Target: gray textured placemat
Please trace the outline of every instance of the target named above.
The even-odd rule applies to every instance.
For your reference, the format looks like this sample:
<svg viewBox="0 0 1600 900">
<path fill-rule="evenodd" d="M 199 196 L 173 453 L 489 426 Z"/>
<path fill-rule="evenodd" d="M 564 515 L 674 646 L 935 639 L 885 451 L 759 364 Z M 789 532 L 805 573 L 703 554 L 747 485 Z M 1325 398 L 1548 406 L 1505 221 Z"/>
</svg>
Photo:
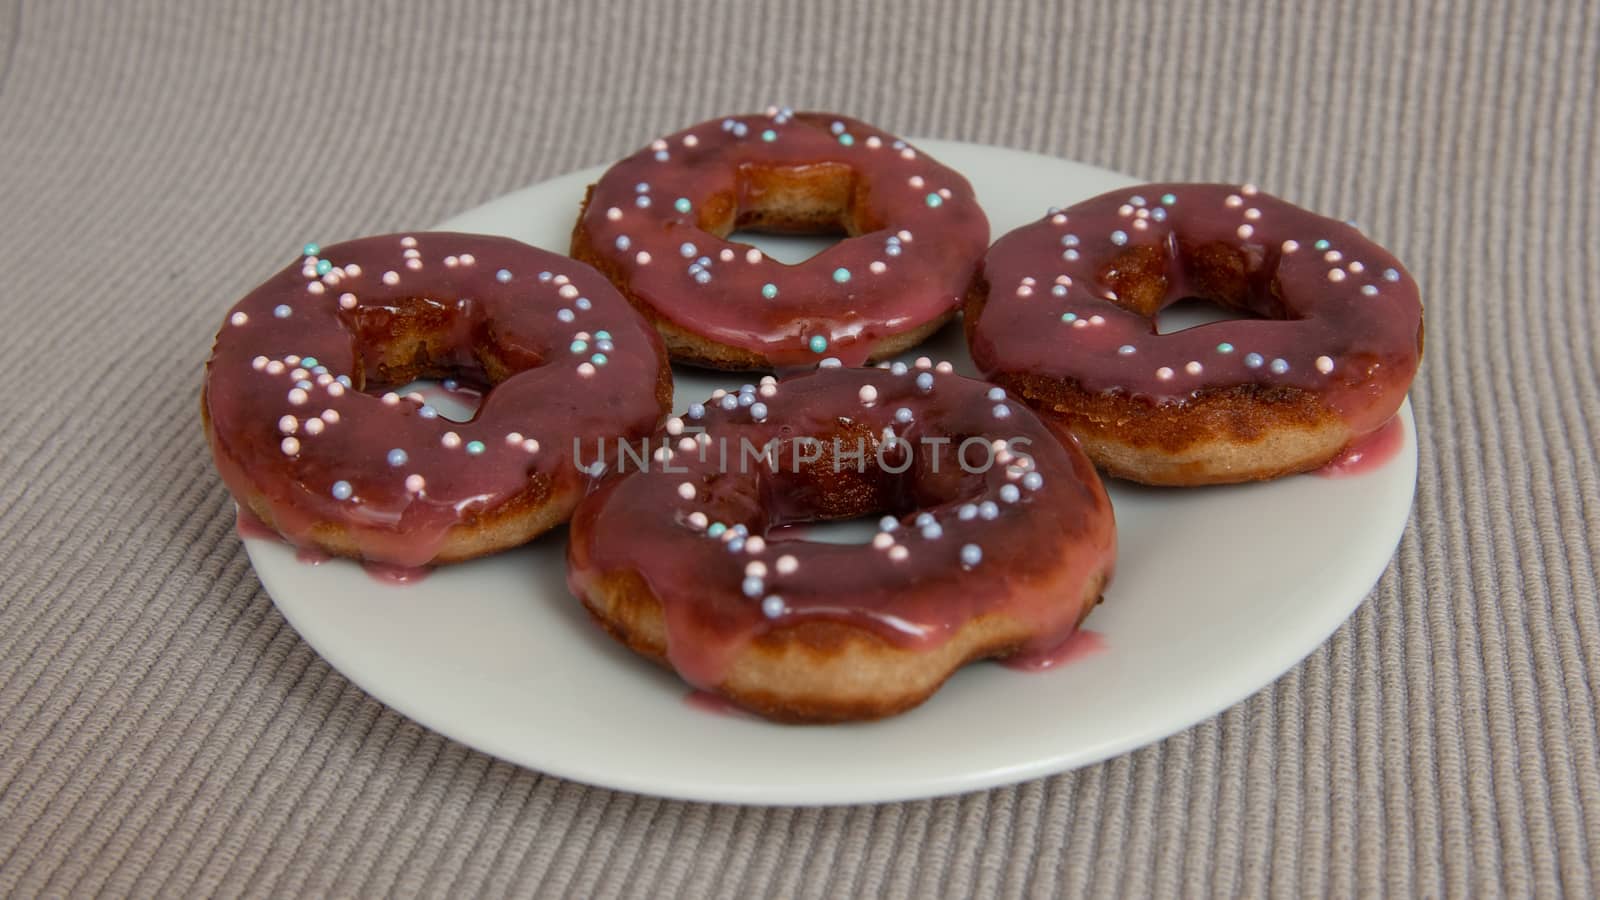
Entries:
<svg viewBox="0 0 1600 900">
<path fill-rule="evenodd" d="M 1234 3 L 1199 11 L 1141 2 L 953 4 L 809 2 L 787 11 L 737 3 L 436 4 L 203 2 L 0 2 L 0 362 L 8 384 L 0 436 L 0 895 L 84 892 L 727 894 L 1299 894 L 1595 893 L 1600 867 L 1600 774 L 1595 715 L 1600 676 L 1600 484 L 1594 438 L 1600 427 L 1600 176 L 1596 116 L 1600 14 L 1594 3 Z M 223 309 L 306 241 L 422 226 L 525 183 L 614 158 L 661 131 L 774 101 L 848 111 L 896 131 L 1022 147 L 1164 179 L 1241 179 L 1362 224 L 1410 263 L 1428 299 L 1428 352 L 1415 391 L 1422 466 L 1413 520 L 1390 572 L 1347 626 L 1277 684 L 1217 718 L 1160 744 L 1074 774 L 959 798 L 862 808 L 742 809 L 661 801 L 583 787 L 498 763 L 393 715 L 324 665 L 272 609 L 232 532 L 232 506 L 211 468 L 195 415 L 200 368 Z"/>
</svg>

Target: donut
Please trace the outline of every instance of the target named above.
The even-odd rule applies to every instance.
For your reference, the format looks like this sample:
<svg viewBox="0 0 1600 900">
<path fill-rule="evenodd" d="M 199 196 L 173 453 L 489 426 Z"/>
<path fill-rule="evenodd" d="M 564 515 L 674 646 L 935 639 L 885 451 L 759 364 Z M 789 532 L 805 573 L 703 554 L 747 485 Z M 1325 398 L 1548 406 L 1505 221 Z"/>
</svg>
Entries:
<svg viewBox="0 0 1600 900">
<path fill-rule="evenodd" d="M 1111 505 L 1093 466 L 1067 432 L 1046 423 L 998 387 L 956 375 L 924 359 L 914 366 L 859 369 L 833 367 L 724 392 L 667 421 L 644 465 L 611 475 L 576 510 L 569 530 L 568 585 L 603 628 L 628 647 L 675 670 L 687 683 L 775 721 L 822 722 L 881 718 L 925 701 L 957 667 L 982 658 L 1045 653 L 1065 642 L 1100 598 L 1114 566 L 1115 530 Z M 805 523 L 882 515 L 872 541 L 854 546 L 808 540 L 795 530 Z"/>
<path fill-rule="evenodd" d="M 1423 342 L 1422 308 L 1416 284 L 1396 259 L 1352 226 L 1307 211 L 1248 185 L 1170 183 L 1125 188 L 1095 197 L 1006 234 L 989 250 L 966 301 L 964 322 L 971 354 L 981 372 L 1070 429 L 1099 467 L 1109 475 L 1153 485 L 1197 485 L 1262 480 L 1318 468 L 1385 424 L 1397 411 L 1418 368 Z M 1204 299 L 1250 318 L 1215 322 L 1167 334 L 1157 333 L 1156 315 L 1184 297 Z"/>
<path fill-rule="evenodd" d="M 889 357 L 922 341 L 956 313 L 989 241 L 988 222 L 965 178 L 898 138 L 844 115 L 771 108 L 766 115 L 735 116 L 707 122 L 659 139 L 613 166 L 589 189 L 573 233 L 572 256 L 601 270 L 661 332 L 674 361 L 731 370 L 812 367 L 826 355 L 854 365 Z M 843 240 L 800 264 L 788 265 L 727 237 L 737 229 L 785 233 L 844 234 Z"/>
<path fill-rule="evenodd" d="M 440 232 L 369 237 L 325 247 L 307 243 L 302 258 L 255 289 L 228 311 L 206 367 L 201 403 L 203 425 L 219 471 L 239 506 L 297 546 L 407 568 L 467 559 L 521 544 L 566 519 L 592 478 L 574 464 L 574 442 L 648 436 L 670 408 L 670 372 L 660 339 L 603 278 L 584 264 L 505 238 Z M 391 390 L 421 378 L 456 378 L 488 389 L 470 421 L 446 420 L 418 394 Z"/>
</svg>

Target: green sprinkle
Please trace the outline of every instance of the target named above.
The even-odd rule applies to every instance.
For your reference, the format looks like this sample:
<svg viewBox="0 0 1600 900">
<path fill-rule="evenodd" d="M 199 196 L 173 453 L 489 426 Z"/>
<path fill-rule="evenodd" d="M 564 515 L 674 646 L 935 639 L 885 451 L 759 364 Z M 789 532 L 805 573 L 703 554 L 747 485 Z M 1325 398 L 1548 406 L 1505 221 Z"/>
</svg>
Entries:
<svg viewBox="0 0 1600 900">
<path fill-rule="evenodd" d="M 841 284 L 849 281 L 851 277 L 850 271 L 847 268 L 841 267 L 834 270 L 832 277 L 834 281 Z"/>
<path fill-rule="evenodd" d="M 675 202 L 674 207 L 679 213 L 687 214 L 691 210 L 692 206 L 691 202 L 686 198 L 679 197 Z"/>
<path fill-rule="evenodd" d="M 934 208 L 941 206 L 944 199 L 937 193 L 930 193 L 925 197 L 927 206 Z"/>
<path fill-rule="evenodd" d="M 808 343 L 809 349 L 816 353 L 821 353 L 827 350 L 828 344 L 827 338 L 821 335 L 815 335 L 810 338 Z"/>
<path fill-rule="evenodd" d="M 312 369 L 319 365 L 319 360 L 314 357 L 304 357 L 301 361 L 301 366 L 308 369 Z"/>
<path fill-rule="evenodd" d="M 594 338 L 597 340 L 610 340 L 611 336 L 609 332 L 605 330 L 599 330 L 594 333 Z"/>
<path fill-rule="evenodd" d="M 571 343 L 570 348 L 571 352 L 576 353 L 581 353 L 586 351 L 588 346 L 587 342 L 580 340 L 575 340 Z"/>
<path fill-rule="evenodd" d="M 1076 321 L 1079 317 L 1074 313 L 1068 312 L 1062 314 L 1061 319 L 1064 323 L 1070 323 Z"/>
<path fill-rule="evenodd" d="M 1228 342 L 1223 342 L 1218 344 L 1216 348 L 1219 353 L 1228 354 L 1234 352 L 1234 346 Z"/>
<path fill-rule="evenodd" d="M 305 256 L 317 256 L 320 252 L 320 245 L 314 242 L 308 242 L 303 247 L 303 252 Z"/>
<path fill-rule="evenodd" d="M 762 132 L 761 137 L 763 141 L 771 142 L 776 141 L 777 135 L 775 131 L 771 129 L 767 129 Z"/>
<path fill-rule="evenodd" d="M 719 522 L 713 522 L 708 526 L 707 531 L 708 536 L 715 538 L 719 537 L 727 530 L 727 526 L 723 523 Z"/>
<path fill-rule="evenodd" d="M 1175 195 L 1171 193 L 1165 193 L 1160 199 L 1161 203 L 1166 206 L 1170 206 L 1175 204 L 1177 199 Z"/>
<path fill-rule="evenodd" d="M 853 136 L 847 133 L 839 135 L 838 142 L 845 146 L 852 146 L 854 142 Z"/>
<path fill-rule="evenodd" d="M 778 289 L 776 285 L 772 283 L 768 283 L 763 285 L 761 292 L 764 298 L 769 299 L 774 299 L 778 293 Z"/>
<path fill-rule="evenodd" d="M 1323 250 L 1327 250 L 1331 246 L 1329 241 L 1325 239 L 1320 239 L 1314 243 L 1314 248 L 1320 251 Z"/>
<path fill-rule="evenodd" d="M 315 269 L 318 275 L 327 275 L 333 268 L 332 263 L 326 259 L 322 259 L 317 262 Z"/>
<path fill-rule="evenodd" d="M 597 353 L 590 356 L 590 361 L 597 366 L 605 365 L 607 362 L 607 357 L 602 353 Z"/>
<path fill-rule="evenodd" d="M 486 448 L 484 443 L 479 440 L 473 440 L 468 442 L 465 446 L 466 451 L 472 455 L 479 455 L 483 453 Z"/>
</svg>

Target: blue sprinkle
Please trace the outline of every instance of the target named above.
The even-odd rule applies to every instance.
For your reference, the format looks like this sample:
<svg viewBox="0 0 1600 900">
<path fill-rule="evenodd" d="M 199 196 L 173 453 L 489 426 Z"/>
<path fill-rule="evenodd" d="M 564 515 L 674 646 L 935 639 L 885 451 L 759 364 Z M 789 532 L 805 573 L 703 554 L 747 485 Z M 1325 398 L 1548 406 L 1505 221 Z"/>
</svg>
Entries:
<svg viewBox="0 0 1600 900">
<path fill-rule="evenodd" d="M 680 254 L 685 258 L 690 258 L 696 255 L 697 248 L 692 242 L 685 242 L 680 247 Z"/>
<path fill-rule="evenodd" d="M 636 193 L 647 193 L 650 189 L 649 183 L 644 182 L 638 182 L 635 187 Z"/>
<path fill-rule="evenodd" d="M 978 565 L 982 559 L 982 550 L 978 545 L 969 543 L 962 547 L 960 553 L 960 558 L 963 565 L 970 567 Z"/>
<path fill-rule="evenodd" d="M 548 271 L 541 271 L 537 277 L 540 282 L 548 282 L 552 280 L 553 274 Z M 509 271 L 508 276 L 509 278 Z"/>
<path fill-rule="evenodd" d="M 642 194 L 636 197 L 635 204 L 637 208 L 646 208 L 650 207 L 651 203 L 649 196 Z"/>
<path fill-rule="evenodd" d="M 1224 354 L 1231 354 L 1235 350 L 1234 345 L 1228 342 L 1221 342 L 1216 347 L 1217 352 Z"/>
<path fill-rule="evenodd" d="M 1051 294 L 1057 297 L 1065 297 L 1068 293 L 1068 289 L 1065 285 L 1057 284 L 1052 287 Z"/>
<path fill-rule="evenodd" d="M 1008 418 L 1011 413 L 1008 407 L 1002 404 L 993 407 L 992 414 L 997 418 Z"/>
<path fill-rule="evenodd" d="M 315 270 L 319 276 L 326 275 L 331 271 L 333 267 L 331 261 L 324 259 L 320 259 L 316 265 Z"/>
<path fill-rule="evenodd" d="M 742 552 L 745 546 L 745 538 L 741 537 L 734 537 L 726 542 L 727 550 L 731 553 L 738 553 Z"/>
<path fill-rule="evenodd" d="M 775 298 L 778 294 L 778 289 L 776 285 L 772 283 L 763 284 L 761 291 L 763 297 L 770 300 Z"/>
<path fill-rule="evenodd" d="M 851 277 L 850 271 L 846 268 L 841 267 L 834 270 L 832 277 L 835 282 L 840 283 L 844 283 L 849 281 Z"/>
<path fill-rule="evenodd" d="M 1132 206 L 1139 207 L 1144 207 L 1146 204 L 1146 199 L 1141 195 L 1135 195 L 1130 198 L 1129 202 Z"/>
<path fill-rule="evenodd" d="M 921 532 L 922 537 L 927 540 L 936 540 L 942 537 L 942 528 L 938 522 L 932 522 L 922 527 Z"/>
<path fill-rule="evenodd" d="M 747 135 L 748 131 L 748 126 L 741 122 L 735 122 L 733 129 L 733 133 L 738 137 L 743 137 Z"/>
<path fill-rule="evenodd" d="M 669 157 L 668 152 L 664 150 L 654 152 L 654 160 L 662 162 L 668 161 Z"/>
<path fill-rule="evenodd" d="M 838 135 L 842 134 L 845 130 L 845 126 L 843 122 L 839 121 L 835 121 L 830 125 L 830 129 L 833 134 Z"/>
<path fill-rule="evenodd" d="M 761 137 L 763 141 L 771 142 L 776 141 L 777 135 L 775 131 L 771 129 L 767 129 L 762 132 Z"/>
<path fill-rule="evenodd" d="M 879 520 L 879 530 L 885 532 L 892 532 L 898 529 L 899 525 L 898 519 L 893 516 L 885 515 Z"/>
<path fill-rule="evenodd" d="M 595 345 L 597 350 L 602 352 L 609 353 L 614 350 L 614 343 L 608 340 L 598 340 Z"/>
<path fill-rule="evenodd" d="M 340 375 L 335 378 L 335 381 L 348 389 L 353 387 L 353 382 L 347 375 Z"/>
<path fill-rule="evenodd" d="M 438 411 L 430 405 L 424 404 L 418 408 L 418 415 L 424 418 L 431 419 L 438 417 Z"/>
<path fill-rule="evenodd" d="M 734 533 L 740 536 L 747 536 L 749 533 L 748 527 L 741 523 L 742 524 L 735 524 L 731 529 Z"/>
<path fill-rule="evenodd" d="M 722 397 L 719 404 L 724 410 L 732 410 L 738 407 L 738 398 L 732 394 L 727 394 Z"/>
<path fill-rule="evenodd" d="M 907 373 L 908 367 L 904 362 L 896 362 L 892 363 L 890 370 L 893 375 L 902 376 Z"/>
<path fill-rule="evenodd" d="M 1281 375 L 1287 373 L 1290 367 L 1286 360 L 1279 358 L 1275 358 L 1270 365 L 1270 371 L 1275 374 Z"/>
<path fill-rule="evenodd" d="M 935 517 L 929 512 L 921 512 L 914 518 L 914 523 L 918 528 L 922 528 L 935 521 Z"/>
<path fill-rule="evenodd" d="M 923 392 L 929 392 L 933 389 L 934 381 L 933 375 L 928 372 L 922 372 L 917 375 L 915 381 L 916 386 Z"/>
<path fill-rule="evenodd" d="M 929 193 L 925 198 L 927 206 L 931 208 L 936 208 L 942 205 L 944 199 L 937 193 Z"/>
<path fill-rule="evenodd" d="M 723 523 L 719 522 L 714 522 L 708 526 L 707 531 L 708 536 L 715 538 L 719 537 L 727 530 L 727 526 Z"/>
<path fill-rule="evenodd" d="M 512 273 L 507 269 L 502 268 L 496 271 L 495 277 L 498 283 L 509 283 L 512 278 Z"/>
<path fill-rule="evenodd" d="M 693 419 L 698 419 L 703 417 L 705 413 L 705 406 L 700 403 L 693 403 L 688 407 L 687 412 L 688 416 Z"/>
<path fill-rule="evenodd" d="M 627 251 L 631 245 L 631 239 L 626 235 L 619 235 L 615 240 L 615 246 L 620 251 Z"/>
<path fill-rule="evenodd" d="M 1400 278 L 1400 274 L 1395 268 L 1387 268 L 1383 274 L 1383 278 L 1387 281 L 1394 282 L 1398 282 Z"/>
<path fill-rule="evenodd" d="M 580 353 L 587 352 L 588 346 L 587 342 L 582 340 L 574 340 L 570 345 L 570 350 L 574 353 Z"/>
<path fill-rule="evenodd" d="M 912 421 L 913 417 L 913 412 L 908 408 L 902 407 L 897 409 L 894 415 L 895 421 L 900 424 L 906 424 Z"/>
<path fill-rule="evenodd" d="M 1249 368 L 1259 368 L 1264 362 L 1264 358 L 1258 353 L 1252 352 L 1247 354 L 1244 358 L 1245 365 Z"/>
<path fill-rule="evenodd" d="M 1123 231 L 1119 229 L 1112 232 L 1110 236 L 1110 240 L 1114 245 L 1121 246 L 1126 245 L 1128 241 L 1128 235 Z"/>
<path fill-rule="evenodd" d="M 750 406 L 750 413 L 753 419 L 757 421 L 762 421 L 768 416 L 768 408 L 764 403 L 756 402 Z"/>
<path fill-rule="evenodd" d="M 320 245 L 314 242 L 308 242 L 302 247 L 304 256 L 316 257 L 320 252 Z"/>
<path fill-rule="evenodd" d="M 1063 236 L 1060 240 L 1063 247 L 1077 247 L 1080 243 L 1080 238 L 1075 234 L 1070 233 Z"/>
<path fill-rule="evenodd" d="M 988 399 L 995 401 L 999 401 L 1005 399 L 1005 392 L 1003 388 L 997 387 L 993 387 L 988 390 L 987 395 Z"/>
<path fill-rule="evenodd" d="M 302 379 L 296 382 L 295 381 L 295 386 L 303 390 L 307 390 L 308 391 L 312 389 L 312 381 Z"/>
<path fill-rule="evenodd" d="M 1031 491 L 1038 491 L 1043 485 L 1043 477 L 1037 472 L 1029 472 L 1022 478 L 1022 483 L 1024 487 Z"/>
<path fill-rule="evenodd" d="M 712 279 L 711 274 L 703 269 L 700 269 L 694 272 L 693 277 L 696 283 L 703 285 L 709 283 Z"/>
<path fill-rule="evenodd" d="M 447 391 L 456 391 L 459 387 L 459 381 L 452 378 L 448 378 L 442 381 L 442 387 Z"/>
<path fill-rule="evenodd" d="M 902 252 L 902 246 L 897 243 L 886 245 L 885 254 L 891 257 L 898 257 Z"/>
<path fill-rule="evenodd" d="M 353 487 L 348 481 L 340 480 L 332 484 L 331 493 L 334 498 L 341 501 L 350 499 L 353 495 Z"/>
<path fill-rule="evenodd" d="M 1016 503 L 1020 498 L 1020 490 L 1013 484 L 1004 484 L 999 491 L 999 495 L 1002 501 L 1008 503 Z"/>
<path fill-rule="evenodd" d="M 1123 344 L 1118 349 L 1118 353 L 1125 356 L 1134 354 L 1136 352 L 1136 348 L 1130 344 Z"/>
<path fill-rule="evenodd" d="M 1166 208 L 1161 207 L 1156 207 L 1151 211 L 1150 216 L 1151 219 L 1158 222 L 1166 220 L 1167 216 Z"/>
<path fill-rule="evenodd" d="M 674 204 L 674 208 L 680 213 L 688 213 L 693 208 L 691 203 L 687 198 L 679 197 Z"/>
<path fill-rule="evenodd" d="M 601 353 L 595 353 L 590 357 L 590 361 L 597 366 L 604 366 L 607 362 L 607 358 L 605 354 Z"/>
<path fill-rule="evenodd" d="M 741 392 L 738 396 L 738 405 L 742 407 L 747 407 L 752 405 L 756 401 L 753 394 Z"/>
<path fill-rule="evenodd" d="M 326 366 L 316 365 L 312 370 L 313 374 L 319 375 L 328 374 L 328 370 Z"/>
<path fill-rule="evenodd" d="M 575 315 L 570 309 L 562 308 L 556 314 L 559 321 L 566 323 L 572 323 L 575 319 Z"/>
<path fill-rule="evenodd" d="M 485 444 L 479 440 L 473 440 L 468 442 L 465 446 L 467 453 L 471 455 L 481 455 L 486 449 Z"/>
<path fill-rule="evenodd" d="M 980 518 L 987 520 L 993 520 L 997 518 L 999 514 L 999 507 L 992 501 L 984 501 L 979 505 L 978 510 Z"/>
<path fill-rule="evenodd" d="M 1374 296 L 1378 294 L 1378 288 L 1373 285 L 1366 285 L 1361 288 L 1361 293 L 1366 296 Z"/>
<path fill-rule="evenodd" d="M 274 316 L 278 318 L 288 318 L 292 313 L 292 308 L 285 304 L 280 304 L 273 309 Z"/>
<path fill-rule="evenodd" d="M 781 596 L 777 595 L 769 595 L 762 600 L 762 610 L 764 615 L 769 618 L 776 618 L 782 615 L 785 611 L 785 606 Z"/>
<path fill-rule="evenodd" d="M 1079 259 L 1080 253 L 1075 249 L 1067 249 L 1062 254 L 1062 259 L 1069 261 L 1075 261 Z"/>
<path fill-rule="evenodd" d="M 959 507 L 957 512 L 958 518 L 963 521 L 970 521 L 978 515 L 978 506 L 969 502 Z"/>
<path fill-rule="evenodd" d="M 815 335 L 810 338 L 808 343 L 809 349 L 816 353 L 822 353 L 828 348 L 828 342 L 827 338 L 821 335 Z"/>
<path fill-rule="evenodd" d="M 408 461 L 409 457 L 405 450 L 398 448 L 394 448 L 389 451 L 386 457 L 388 464 L 394 467 L 404 466 Z"/>
</svg>

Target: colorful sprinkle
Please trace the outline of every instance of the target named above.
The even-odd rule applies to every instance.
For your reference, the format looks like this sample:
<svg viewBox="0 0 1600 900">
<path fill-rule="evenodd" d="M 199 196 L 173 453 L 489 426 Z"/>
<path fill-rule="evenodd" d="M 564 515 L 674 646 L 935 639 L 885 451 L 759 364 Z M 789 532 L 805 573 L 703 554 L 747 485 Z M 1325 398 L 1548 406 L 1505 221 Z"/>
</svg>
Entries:
<svg viewBox="0 0 1600 900">
<path fill-rule="evenodd" d="M 813 335 L 808 342 L 808 346 L 811 351 L 815 353 L 821 353 L 826 351 L 828 347 L 828 342 L 827 338 L 821 335 Z"/>
<path fill-rule="evenodd" d="M 983 554 L 981 548 L 976 544 L 969 543 L 963 546 L 960 551 L 960 558 L 963 565 L 967 567 L 975 567 L 981 562 Z"/>
<path fill-rule="evenodd" d="M 778 294 L 778 289 L 775 283 L 767 283 L 762 286 L 761 291 L 763 297 L 769 300 L 774 299 Z"/>
<path fill-rule="evenodd" d="M 354 493 L 352 485 L 348 481 L 340 480 L 333 483 L 331 490 L 331 494 L 335 499 L 343 501 L 348 500 L 352 497 Z"/>
</svg>

